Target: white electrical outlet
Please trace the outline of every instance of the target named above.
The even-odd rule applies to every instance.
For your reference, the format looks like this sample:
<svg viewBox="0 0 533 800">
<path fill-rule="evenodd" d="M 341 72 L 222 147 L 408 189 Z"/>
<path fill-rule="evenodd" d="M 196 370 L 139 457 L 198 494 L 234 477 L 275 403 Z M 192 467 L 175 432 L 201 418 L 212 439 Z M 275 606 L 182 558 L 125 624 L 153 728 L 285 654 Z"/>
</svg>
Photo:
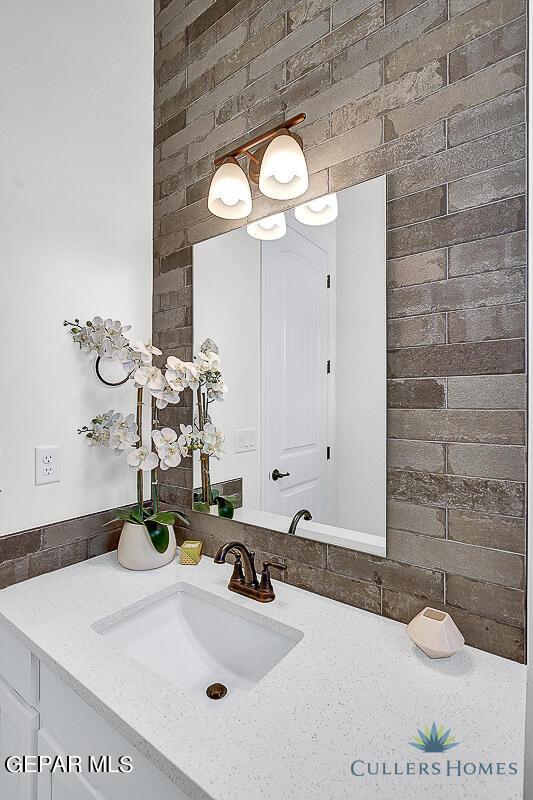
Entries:
<svg viewBox="0 0 533 800">
<path fill-rule="evenodd" d="M 60 481 L 60 450 L 59 446 L 55 445 L 54 446 L 38 447 L 35 448 L 35 485 L 52 483 Z"/>
</svg>

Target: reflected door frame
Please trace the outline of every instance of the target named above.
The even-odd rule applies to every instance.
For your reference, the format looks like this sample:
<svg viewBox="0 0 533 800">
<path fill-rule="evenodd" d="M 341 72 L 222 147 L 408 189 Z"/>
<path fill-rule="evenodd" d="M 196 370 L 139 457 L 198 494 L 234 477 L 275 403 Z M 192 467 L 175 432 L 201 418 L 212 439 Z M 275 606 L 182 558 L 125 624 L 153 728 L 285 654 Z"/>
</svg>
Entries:
<svg viewBox="0 0 533 800">
<path fill-rule="evenodd" d="M 327 519 L 317 518 L 319 522 L 334 524 L 335 472 L 335 434 L 336 430 L 335 409 L 336 329 L 336 275 L 335 236 L 330 233 L 335 229 L 330 227 L 329 234 L 323 227 L 312 227 L 301 224 L 296 220 L 291 212 L 286 212 L 288 232 L 291 229 L 319 248 L 325 254 L 327 261 L 324 280 L 329 276 L 328 285 L 324 284 L 327 306 L 327 354 L 324 359 L 325 393 L 327 444 L 330 449 L 330 457 L 325 464 Z M 265 422 L 268 406 L 267 385 L 272 379 L 266 354 L 268 332 L 266 324 L 269 300 L 263 264 L 263 242 L 261 252 L 261 509 L 267 511 L 271 511 L 272 483 L 271 475 L 272 461 L 268 445 L 268 426 Z M 329 360 L 329 375 L 325 370 Z"/>
</svg>

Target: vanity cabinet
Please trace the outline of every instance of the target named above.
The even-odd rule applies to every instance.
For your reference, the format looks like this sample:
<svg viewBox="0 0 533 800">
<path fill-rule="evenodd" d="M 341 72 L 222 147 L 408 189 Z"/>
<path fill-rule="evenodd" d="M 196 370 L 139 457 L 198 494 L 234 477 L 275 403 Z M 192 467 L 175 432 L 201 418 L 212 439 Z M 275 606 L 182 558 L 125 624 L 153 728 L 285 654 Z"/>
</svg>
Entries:
<svg viewBox="0 0 533 800">
<path fill-rule="evenodd" d="M 83 775 L 74 773 L 66 773 L 45 771 L 38 775 L 38 800 L 111 800 L 92 786 Z M 52 735 L 45 730 L 40 730 L 38 736 L 38 749 L 39 755 L 53 757 L 67 755 Z"/>
<path fill-rule="evenodd" d="M 167 777 L 107 721 L 38 658 L 4 626 L 0 623 L 0 800 L 145 800 L 150 797 L 159 800 L 189 800 L 189 796 Z M 80 759 L 81 770 L 68 772 L 54 771 L 11 773 L 5 769 L 7 756 L 38 756 L 74 756 Z M 120 771 L 121 758 L 125 764 L 131 763 L 131 771 Z"/>
<path fill-rule="evenodd" d="M 26 703 L 4 680 L 0 678 L 0 766 L 0 799 L 5 800 L 36 800 L 36 775 L 12 773 L 5 768 L 6 759 L 10 756 L 19 754 L 36 755 L 37 751 L 37 737 L 39 726 L 39 715 L 37 711 Z"/>
</svg>

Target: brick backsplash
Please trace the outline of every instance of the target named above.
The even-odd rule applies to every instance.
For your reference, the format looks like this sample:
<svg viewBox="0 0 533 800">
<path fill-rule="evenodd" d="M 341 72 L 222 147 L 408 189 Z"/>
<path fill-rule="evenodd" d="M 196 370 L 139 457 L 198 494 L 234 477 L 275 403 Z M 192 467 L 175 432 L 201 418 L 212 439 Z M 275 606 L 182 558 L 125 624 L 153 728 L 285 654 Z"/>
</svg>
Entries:
<svg viewBox="0 0 533 800">
<path fill-rule="evenodd" d="M 123 522 L 119 521 L 108 524 L 115 516 L 117 509 L 113 509 L 55 523 L 0 537 L 0 589 L 12 584 L 61 568 L 116 549 Z"/>
<path fill-rule="evenodd" d="M 405 623 L 427 604 L 450 610 L 471 645 L 520 661 L 524 659 L 525 579 L 525 313 L 526 291 L 525 176 L 526 136 L 525 128 L 526 0 L 191 0 L 155 0 L 154 339 L 165 353 L 192 357 L 192 245 L 242 224 L 211 217 L 206 206 L 213 156 L 301 110 L 308 115 L 301 132 L 310 172 L 309 198 L 387 173 L 388 271 L 388 558 L 380 558 L 194 513 L 186 535 L 203 537 L 207 554 L 229 538 L 241 538 L 258 553 L 287 563 L 286 581 Z M 190 464 L 161 489 L 166 502 L 189 504 L 192 482 Z M 261 218 L 282 205 L 255 193 L 251 219 Z M 190 421 L 190 405 L 168 409 L 161 415 L 167 425 Z"/>
</svg>

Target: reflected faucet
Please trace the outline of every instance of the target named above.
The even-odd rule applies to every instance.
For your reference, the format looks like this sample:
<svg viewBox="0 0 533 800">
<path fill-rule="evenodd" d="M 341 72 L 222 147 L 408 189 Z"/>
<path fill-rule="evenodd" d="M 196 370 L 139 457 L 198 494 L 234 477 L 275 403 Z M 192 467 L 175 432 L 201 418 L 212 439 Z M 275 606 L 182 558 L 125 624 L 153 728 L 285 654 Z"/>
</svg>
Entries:
<svg viewBox="0 0 533 800">
<path fill-rule="evenodd" d="M 306 509 L 300 509 L 294 516 L 289 527 L 288 534 L 296 534 L 297 525 L 302 518 L 307 521 L 312 520 L 312 516 L 310 512 Z"/>
</svg>

